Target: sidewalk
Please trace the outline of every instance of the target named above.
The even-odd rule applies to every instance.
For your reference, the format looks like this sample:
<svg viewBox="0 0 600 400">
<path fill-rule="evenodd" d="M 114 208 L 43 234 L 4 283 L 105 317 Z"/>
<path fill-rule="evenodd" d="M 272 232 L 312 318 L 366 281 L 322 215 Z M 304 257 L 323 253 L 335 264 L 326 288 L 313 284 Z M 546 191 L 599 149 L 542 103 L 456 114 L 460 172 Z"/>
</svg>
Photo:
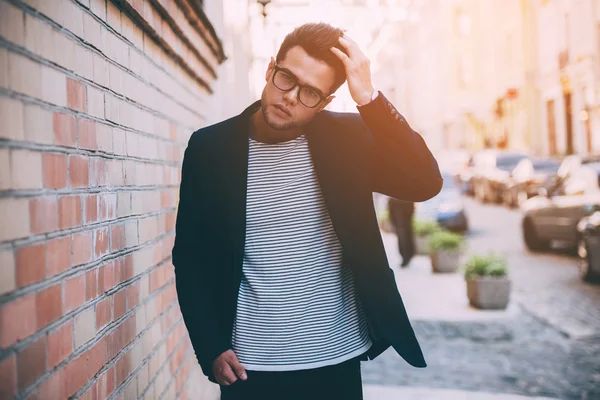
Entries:
<svg viewBox="0 0 600 400">
<path fill-rule="evenodd" d="M 431 269 L 431 264 L 428 256 L 418 255 L 413 258 L 408 268 L 399 268 L 400 260 L 395 235 L 383 233 L 383 239 L 390 265 L 394 272 L 398 288 L 406 307 L 410 320 L 459 321 L 479 321 L 504 319 L 514 317 L 520 310 L 518 304 L 511 299 L 507 310 L 480 310 L 470 306 L 466 293 L 466 284 L 462 273 L 448 274 L 432 274 Z M 433 292 L 436 296 L 432 297 Z"/>
<path fill-rule="evenodd" d="M 466 294 L 466 284 L 462 273 L 450 274 L 432 274 L 429 257 L 420 255 L 415 257 L 408 268 L 399 268 L 400 259 L 397 248 L 395 235 L 383 233 L 383 238 L 390 264 L 394 272 L 397 285 L 406 307 L 409 316 L 412 321 L 476 321 L 480 322 L 491 321 L 507 321 L 520 314 L 520 306 L 512 298 L 507 310 L 480 310 L 470 306 Z M 484 392 L 448 389 L 438 389 L 422 387 L 384 386 L 372 384 L 364 384 L 363 389 L 365 400 L 524 400 L 528 399 L 551 400 L 547 397 L 531 397 L 505 393 L 497 394 Z"/>
<path fill-rule="evenodd" d="M 363 390 L 364 396 L 364 400 L 554 400 L 546 397 L 531 397 L 508 394 L 496 394 L 481 392 L 473 392 L 457 390 L 422 388 L 390 387 L 388 386 L 364 385 Z"/>
</svg>

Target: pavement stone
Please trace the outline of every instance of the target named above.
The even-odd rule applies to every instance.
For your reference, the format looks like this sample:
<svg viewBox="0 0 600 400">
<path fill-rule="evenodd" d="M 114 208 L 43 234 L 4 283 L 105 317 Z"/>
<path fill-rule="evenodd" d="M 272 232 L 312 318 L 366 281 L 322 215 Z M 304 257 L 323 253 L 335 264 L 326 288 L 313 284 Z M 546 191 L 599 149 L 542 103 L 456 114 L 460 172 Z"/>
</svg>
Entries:
<svg viewBox="0 0 600 400">
<path fill-rule="evenodd" d="M 480 311 L 469 306 L 461 274 L 432 274 L 427 256 L 416 257 L 408 268 L 400 268 L 395 238 L 385 234 L 383 238 L 399 289 L 429 365 L 423 369 L 413 368 L 390 348 L 374 361 L 363 363 L 363 381 L 371 398 L 434 399 L 486 399 L 494 395 L 529 396 L 573 400 L 600 400 L 600 324 L 596 321 L 600 315 L 600 287 L 581 282 L 577 276 L 577 264 L 574 258 L 563 253 L 531 254 L 524 249 L 520 237 L 518 213 L 497 207 L 483 206 L 468 200 L 467 205 L 473 231 L 467 238 L 469 249 L 484 252 L 491 250 L 505 254 L 508 258 L 513 287 L 512 297 L 508 309 L 503 311 Z M 386 394 L 396 397 L 377 397 Z"/>
<path fill-rule="evenodd" d="M 481 392 L 476 392 L 446 389 L 437 389 L 413 387 L 403 388 L 374 385 L 364 385 L 363 390 L 364 400 L 407 400 L 411 399 L 420 400 L 551 400 L 551 398 L 545 397 L 535 397 L 507 394 L 497 394 Z"/>
</svg>

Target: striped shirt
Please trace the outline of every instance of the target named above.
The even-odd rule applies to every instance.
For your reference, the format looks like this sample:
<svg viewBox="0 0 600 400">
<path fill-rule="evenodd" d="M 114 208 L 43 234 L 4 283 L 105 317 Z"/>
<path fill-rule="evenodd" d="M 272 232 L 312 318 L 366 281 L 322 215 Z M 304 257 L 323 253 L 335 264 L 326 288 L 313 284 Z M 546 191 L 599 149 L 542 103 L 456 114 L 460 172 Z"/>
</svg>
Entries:
<svg viewBox="0 0 600 400">
<path fill-rule="evenodd" d="M 233 349 L 243 366 L 249 370 L 272 371 L 287 371 L 322 367 L 343 362 L 367 351 L 371 344 L 363 309 L 356 293 L 351 269 L 343 264 L 342 249 L 332 225 L 315 173 L 306 138 L 302 135 L 296 139 L 276 144 L 266 144 L 250 139 L 249 150 L 245 251 L 243 261 L 243 271 L 232 335 Z"/>
</svg>

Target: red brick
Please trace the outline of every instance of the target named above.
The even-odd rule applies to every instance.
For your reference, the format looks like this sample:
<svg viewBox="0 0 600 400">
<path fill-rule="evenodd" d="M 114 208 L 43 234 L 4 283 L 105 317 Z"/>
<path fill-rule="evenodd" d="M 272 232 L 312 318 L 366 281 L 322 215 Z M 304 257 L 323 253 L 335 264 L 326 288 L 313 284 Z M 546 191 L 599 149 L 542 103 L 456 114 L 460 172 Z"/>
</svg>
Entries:
<svg viewBox="0 0 600 400">
<path fill-rule="evenodd" d="M 89 386 L 87 390 L 77 399 L 81 400 L 98 400 L 98 394 L 97 382 L 95 382 L 90 386 Z"/>
<path fill-rule="evenodd" d="M 70 78 L 67 78 L 67 103 L 69 108 L 73 109 L 78 111 L 85 112 L 86 106 L 86 89 L 84 85 L 80 82 L 74 80 Z"/>
<path fill-rule="evenodd" d="M 129 351 L 118 360 L 117 359 L 116 368 L 116 386 L 120 386 L 130 374 L 130 360 L 131 356 Z"/>
<path fill-rule="evenodd" d="M 108 176 L 107 161 L 103 158 L 91 158 L 90 161 L 90 186 L 94 187 L 99 186 L 107 186 Z"/>
<path fill-rule="evenodd" d="M 166 233 L 171 232 L 175 230 L 176 218 L 176 214 L 175 212 L 171 212 L 166 215 L 165 227 L 165 231 Z"/>
<path fill-rule="evenodd" d="M 59 283 L 47 288 L 36 294 L 36 311 L 38 326 L 41 328 L 55 321 L 63 315 L 62 308 L 62 293 L 61 284 Z"/>
<path fill-rule="evenodd" d="M 71 115 L 60 113 L 54 113 L 53 120 L 54 144 L 59 146 L 76 147 L 76 139 L 75 118 Z"/>
<path fill-rule="evenodd" d="M 18 287 L 22 287 L 42 281 L 46 276 L 46 251 L 45 244 L 37 244 L 17 249 L 15 258 L 16 262 L 16 277 Z"/>
<path fill-rule="evenodd" d="M 86 272 L 86 301 L 96 298 L 98 295 L 98 281 L 97 276 L 98 272 L 97 268 Z"/>
<path fill-rule="evenodd" d="M 16 396 L 17 392 L 16 386 L 16 356 L 13 354 L 0 361 L 0 399 L 11 399 Z"/>
<path fill-rule="evenodd" d="M 78 138 L 79 148 L 91 150 L 98 150 L 96 135 L 96 122 L 92 120 L 82 119 L 77 119 L 78 129 Z"/>
<path fill-rule="evenodd" d="M 66 372 L 68 377 L 67 390 L 67 396 L 71 396 L 87 383 L 87 362 L 85 355 L 81 355 L 69 363 L 66 368 Z"/>
<path fill-rule="evenodd" d="M 126 313 L 127 309 L 127 291 L 125 290 L 121 290 L 114 295 L 114 319 L 116 320 L 118 319 Z"/>
<path fill-rule="evenodd" d="M 46 372 L 46 338 L 45 336 L 30 345 L 25 349 L 17 354 L 17 365 L 18 387 L 21 391 L 27 388 Z"/>
<path fill-rule="evenodd" d="M 30 229 L 32 234 L 38 234 L 51 232 L 58 230 L 58 203 L 56 197 L 46 197 L 42 198 L 37 198 L 31 199 L 29 203 L 30 217 Z"/>
<path fill-rule="evenodd" d="M 112 318 L 111 317 L 112 308 L 111 303 L 111 299 L 112 298 L 108 297 L 96 304 L 96 330 L 98 331 L 111 322 Z"/>
<path fill-rule="evenodd" d="M 100 196 L 99 217 L 100 221 L 111 220 L 116 217 L 116 201 L 117 197 L 116 193 L 106 193 Z"/>
<path fill-rule="evenodd" d="M 77 155 L 73 155 L 69 157 L 69 183 L 72 188 L 80 188 L 89 186 L 89 168 L 88 161 L 87 157 Z"/>
<path fill-rule="evenodd" d="M 107 254 L 108 254 L 109 244 L 109 228 L 103 228 L 95 230 L 95 258 L 99 258 Z"/>
<path fill-rule="evenodd" d="M 35 333 L 37 329 L 36 316 L 36 305 L 35 296 L 31 295 L 26 297 L 19 298 L 0 307 L 0 347 L 4 348 L 8 348 L 18 341 L 26 338 Z"/>
<path fill-rule="evenodd" d="M 92 260 L 92 231 L 77 233 L 72 235 L 71 246 L 71 262 L 72 266 L 75 266 L 89 262 Z"/>
<path fill-rule="evenodd" d="M 79 226 L 82 224 L 82 207 L 81 198 L 78 196 L 61 196 L 58 202 L 59 222 L 59 229 L 67 229 Z"/>
<path fill-rule="evenodd" d="M 68 377 L 66 369 L 62 369 L 57 371 L 56 371 L 49 376 L 49 378 L 40 385 L 39 392 L 43 394 L 43 400 L 63 400 L 68 398 L 67 391 L 67 387 Z"/>
<path fill-rule="evenodd" d="M 90 195 L 85 198 L 85 224 L 93 223 L 98 221 L 98 195 Z"/>
<path fill-rule="evenodd" d="M 104 265 L 99 268 L 98 275 L 98 288 L 99 294 L 103 294 L 111 289 L 115 286 L 117 282 L 114 278 L 114 261 Z"/>
<path fill-rule="evenodd" d="M 133 284 L 128 288 L 127 289 L 127 310 L 130 310 L 136 307 L 139 303 L 139 302 L 140 285 L 138 281 L 137 283 Z"/>
<path fill-rule="evenodd" d="M 67 279 L 65 282 L 65 299 L 64 303 L 65 313 L 69 312 L 78 308 L 82 306 L 85 302 L 85 273 L 80 275 L 72 278 Z"/>
<path fill-rule="evenodd" d="M 133 277 L 133 256 L 134 255 L 130 254 L 126 256 L 121 258 L 116 261 L 115 271 L 119 274 L 117 279 L 120 281 L 127 281 Z"/>
<path fill-rule="evenodd" d="M 103 338 L 99 342 L 94 345 L 91 349 L 86 352 L 87 362 L 87 369 L 88 379 L 92 378 L 105 364 L 107 362 L 106 355 L 106 342 Z"/>
<path fill-rule="evenodd" d="M 72 321 L 68 321 L 56 330 L 48 334 L 48 367 L 51 369 L 63 361 L 72 354 L 73 348 L 73 325 Z"/>
<path fill-rule="evenodd" d="M 51 189 L 61 189 L 66 187 L 67 183 L 67 158 L 64 154 L 45 153 L 42 155 L 43 175 L 43 182 L 44 188 Z"/>
<path fill-rule="evenodd" d="M 46 264 L 47 276 L 50 277 L 65 271 L 71 267 L 71 238 L 68 236 L 65 237 L 57 238 L 50 241 L 46 244 Z"/>
<path fill-rule="evenodd" d="M 110 368 L 109 368 L 106 374 L 106 380 L 107 384 L 106 388 L 106 392 L 108 396 L 112 395 L 116 387 L 115 384 L 115 377 L 116 375 L 115 368 L 114 366 Z"/>
<path fill-rule="evenodd" d="M 110 232 L 111 239 L 110 242 L 110 248 L 111 252 L 119 251 L 125 248 L 125 226 L 124 222 L 119 224 L 111 225 Z"/>
</svg>

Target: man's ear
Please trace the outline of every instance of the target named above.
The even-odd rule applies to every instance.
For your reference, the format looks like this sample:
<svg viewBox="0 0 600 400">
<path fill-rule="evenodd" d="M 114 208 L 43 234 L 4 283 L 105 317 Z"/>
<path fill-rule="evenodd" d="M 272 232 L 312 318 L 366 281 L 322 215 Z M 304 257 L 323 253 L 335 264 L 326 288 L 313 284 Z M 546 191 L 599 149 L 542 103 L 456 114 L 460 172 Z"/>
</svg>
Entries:
<svg viewBox="0 0 600 400">
<path fill-rule="evenodd" d="M 273 72 L 275 64 L 275 60 L 274 57 L 271 57 L 265 76 L 265 80 L 268 82 L 270 79 L 271 73 Z"/>
<path fill-rule="evenodd" d="M 331 95 L 327 97 L 326 100 L 322 102 L 322 103 L 319 107 L 319 112 L 323 110 L 335 97 L 334 95 Z"/>
</svg>

